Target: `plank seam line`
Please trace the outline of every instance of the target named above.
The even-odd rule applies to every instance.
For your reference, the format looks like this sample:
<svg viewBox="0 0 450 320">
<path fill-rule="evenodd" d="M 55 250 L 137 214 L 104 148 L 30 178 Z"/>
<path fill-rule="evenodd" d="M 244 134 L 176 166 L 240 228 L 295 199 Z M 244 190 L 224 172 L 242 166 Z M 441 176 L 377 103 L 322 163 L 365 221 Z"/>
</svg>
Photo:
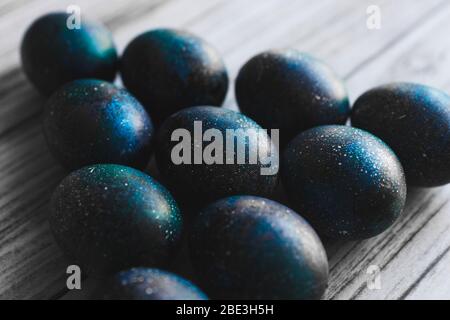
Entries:
<svg viewBox="0 0 450 320">
<path fill-rule="evenodd" d="M 419 207 L 415 208 L 413 212 L 405 219 L 402 222 L 398 231 L 397 232 L 402 230 L 414 217 L 419 211 L 423 211 L 424 208 L 426 208 L 434 197 L 433 193 L 426 202 L 425 200 Z M 373 247 L 376 247 L 384 241 L 386 242 L 384 243 L 380 250 L 384 249 L 386 243 L 389 243 L 392 239 L 396 237 L 397 233 L 392 233 L 388 235 L 387 240 L 385 239 L 381 239 L 373 244 Z M 361 242 L 358 242 L 348 250 L 344 257 L 341 258 L 329 271 L 333 271 L 338 265 L 341 262 L 353 251 L 351 250 L 355 250 L 356 248 Z M 360 260 L 357 264 L 361 263 L 362 261 L 367 255 L 365 255 L 362 260 Z"/>
<path fill-rule="evenodd" d="M 184 24 L 184 25 L 186 28 L 194 24 L 199 21 L 199 20 L 205 16 L 209 15 L 212 12 L 218 8 L 223 7 L 226 3 L 225 1 L 222 1 L 218 2 L 208 9 L 206 11 L 202 11 L 199 15 L 189 18 Z"/>
<path fill-rule="evenodd" d="M 148 6 L 143 7 L 145 8 L 139 7 L 140 8 L 135 7 L 131 14 L 119 15 L 114 15 L 110 17 L 106 17 L 102 22 L 109 27 L 111 31 L 115 31 L 118 27 L 129 21 L 136 20 L 141 18 L 148 14 L 150 11 L 154 11 L 170 4 L 174 0 L 154 0 L 156 1 Z"/>
<path fill-rule="evenodd" d="M 340 263 L 346 259 L 349 255 L 359 244 L 359 242 L 355 242 L 341 258 L 337 260 L 331 268 L 330 267 L 330 272 L 332 272 Z"/>
<path fill-rule="evenodd" d="M 331 17 L 324 21 L 323 25 L 332 25 L 335 21 L 340 19 L 342 17 L 346 17 L 348 14 L 348 12 L 344 10 L 343 12 L 339 12 L 339 15 L 335 16 L 331 16 Z M 295 47 L 301 44 L 303 40 L 309 38 L 310 36 L 310 34 L 305 34 L 303 35 L 297 38 L 297 39 L 293 41 Z M 387 2 L 387 0 L 383 0 L 385 1 L 379 3 L 381 6 L 382 4 Z"/>
<path fill-rule="evenodd" d="M 377 247 L 378 245 L 382 245 L 378 251 L 379 252 L 383 251 L 389 244 L 392 240 L 396 238 L 398 233 L 410 223 L 410 222 L 418 212 L 422 211 L 427 208 L 434 198 L 436 196 L 431 195 L 427 201 L 423 203 L 412 212 L 408 217 L 408 218 L 401 222 L 400 228 L 396 232 L 392 232 L 389 236 L 385 238 L 381 238 L 375 243 L 373 245 L 372 249 Z M 341 292 L 356 279 L 352 278 L 344 282 L 340 288 L 329 298 L 332 299 Z M 364 263 L 364 260 L 368 257 L 372 250 L 368 250 L 365 255 L 363 255 L 351 270 L 355 270 L 355 267 L 359 266 Z M 377 257 L 376 253 L 372 258 L 365 262 L 366 264 L 371 262 Z"/>
<path fill-rule="evenodd" d="M 360 63 L 354 68 L 344 76 L 344 80 L 348 80 L 361 70 L 367 65 L 374 61 L 385 52 L 389 50 L 413 31 L 418 29 L 422 27 L 437 13 L 449 5 L 449 1 L 443 1 L 437 5 L 432 9 L 426 13 L 417 20 L 413 22 L 411 28 L 407 28 L 397 36 L 395 37 L 374 54 L 368 57 Z"/>
<path fill-rule="evenodd" d="M 442 209 L 450 202 L 447 200 L 438 207 L 428 218 L 422 225 L 419 229 L 418 229 L 412 234 L 410 236 L 399 248 L 381 267 L 381 271 L 385 269 L 399 254 L 420 232 L 422 230 L 423 230 L 436 215 L 441 212 Z M 360 286 L 350 298 L 350 300 L 353 300 L 361 294 L 365 287 L 365 284 L 364 284 Z M 372 259 L 369 263 L 373 261 Z"/>
<path fill-rule="evenodd" d="M 228 48 L 223 52 L 225 56 L 229 55 L 244 44 L 255 37 L 255 36 L 260 34 L 260 30 L 259 32 L 250 34 L 245 37 L 238 42 Z M 326 25 L 330 22 L 345 16 L 346 10 L 341 10 L 337 16 L 334 16 L 325 20 L 324 25 Z M 297 37 L 297 39 L 292 41 L 292 46 L 294 47 L 304 39 L 310 37 L 311 33 L 306 33 L 308 34 L 304 34 L 300 37 Z M 314 11 L 318 10 L 322 10 L 324 9 L 322 8 L 327 6 L 321 3 L 321 5 L 316 8 L 313 7 Z M 301 22 L 300 24 L 296 24 L 296 27 L 301 26 Z"/>
<path fill-rule="evenodd" d="M 405 300 L 410 294 L 421 282 L 434 268 L 450 251 L 450 246 L 448 246 L 440 255 L 435 258 L 432 262 L 420 275 L 416 280 L 399 298 L 399 300 Z"/>
<path fill-rule="evenodd" d="M 38 110 L 37 112 L 34 112 L 27 117 L 22 120 L 16 125 L 7 129 L 0 134 L 0 140 L 5 139 L 6 139 L 8 135 L 10 135 L 15 134 L 14 130 L 15 131 L 20 127 L 33 124 L 41 115 L 42 110 Z"/>
</svg>

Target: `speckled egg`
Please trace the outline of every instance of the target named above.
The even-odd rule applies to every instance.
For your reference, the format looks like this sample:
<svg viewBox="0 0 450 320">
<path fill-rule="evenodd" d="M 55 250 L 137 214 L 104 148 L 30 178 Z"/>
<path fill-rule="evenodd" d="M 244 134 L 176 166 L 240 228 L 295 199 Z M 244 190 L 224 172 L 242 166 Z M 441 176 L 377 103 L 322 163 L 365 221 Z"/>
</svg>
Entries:
<svg viewBox="0 0 450 320">
<path fill-rule="evenodd" d="M 92 296 L 93 299 L 110 300 L 207 300 L 206 295 L 198 288 L 195 285 L 179 276 L 172 273 L 157 269 L 141 268 L 133 268 L 128 270 L 120 272 L 108 279 L 102 282 Z"/>
<path fill-rule="evenodd" d="M 83 271 L 89 274 L 103 274 L 107 272 L 119 271 L 137 265 L 142 266 L 159 267 L 164 266 L 178 245 L 182 224 L 182 219 L 177 204 L 169 192 L 161 185 L 149 176 L 137 170 L 125 166 L 104 164 L 85 167 L 72 173 L 63 180 L 53 193 L 51 203 L 50 225 L 58 244 L 68 257 L 68 261 L 72 264 L 80 265 Z"/>
<path fill-rule="evenodd" d="M 190 233 L 189 243 L 192 259 L 199 282 L 211 297 L 223 299 L 319 299 L 327 287 L 328 275 L 328 265 L 326 253 L 319 238 L 307 222 L 295 212 L 281 204 L 267 199 L 251 196 L 232 196 L 211 204 L 201 211 Z"/>
<path fill-rule="evenodd" d="M 265 131 L 252 120 L 242 114 L 226 109 L 206 106 L 185 109 L 169 117 L 162 125 L 157 133 L 156 144 L 156 157 L 157 165 L 167 185 L 178 197 L 188 199 L 191 203 L 197 200 L 203 203 L 231 195 L 244 194 L 270 196 L 278 184 L 278 152 Z M 227 129 L 230 135 L 227 140 Z M 246 157 L 238 158 L 239 154 Z M 271 159 L 264 156 L 271 155 Z M 249 159 L 254 156 L 254 161 Z"/>
<path fill-rule="evenodd" d="M 364 93 L 354 104 L 352 116 L 352 125 L 370 132 L 379 137 L 391 147 L 400 159 L 405 170 L 408 185 L 429 187 L 442 185 L 450 183 L 450 96 L 441 91 L 424 85 L 409 83 L 395 83 L 378 87 Z"/>
<path fill-rule="evenodd" d="M 126 91 L 104 81 L 96 80 L 76 80 L 57 90 L 46 103 L 43 119 L 44 134 L 49 147 L 55 157 L 68 169 L 77 169 L 86 165 L 100 163 L 110 163 L 121 164 L 143 169 L 149 161 L 154 130 L 151 119 L 139 102 Z"/>
<path fill-rule="evenodd" d="M 379 234 L 392 225 L 402 212 L 406 198 L 406 186 L 403 168 L 393 151 L 379 139 L 365 131 L 350 127 L 333 125 L 313 128 L 300 134 L 288 144 L 282 156 L 282 181 L 294 206 L 312 225 L 319 234 L 330 238 L 351 239 L 360 239 L 372 237 Z"/>
<path fill-rule="evenodd" d="M 66 13 L 53 13 L 42 16 L 33 23 L 26 32 L 21 45 L 21 56 L 23 69 L 28 78 L 41 93 L 49 95 L 62 85 L 75 79 L 94 78 L 110 81 L 114 80 L 118 66 L 118 57 L 111 33 L 100 23 L 89 21 L 83 15 L 79 29 L 72 27 L 73 16 Z"/>
<path fill-rule="evenodd" d="M 345 124 L 349 114 L 350 106 L 346 90 L 343 83 L 327 65 L 311 56 L 291 49 L 267 51 L 254 57 L 243 66 L 238 75 L 236 82 L 236 97 L 241 111 L 256 121 L 263 127 L 280 129 L 281 142 L 286 143 L 300 132 L 315 126 L 329 124 Z"/>
<path fill-rule="evenodd" d="M 171 114 L 184 108 L 201 105 L 207 105 L 220 106 L 224 101 L 228 87 L 228 75 L 222 59 L 218 52 L 201 38 L 184 31 L 165 29 L 156 29 L 142 34 L 135 38 L 126 48 L 122 58 L 121 67 L 122 78 L 125 85 L 144 105 L 158 124 Z"/>
</svg>

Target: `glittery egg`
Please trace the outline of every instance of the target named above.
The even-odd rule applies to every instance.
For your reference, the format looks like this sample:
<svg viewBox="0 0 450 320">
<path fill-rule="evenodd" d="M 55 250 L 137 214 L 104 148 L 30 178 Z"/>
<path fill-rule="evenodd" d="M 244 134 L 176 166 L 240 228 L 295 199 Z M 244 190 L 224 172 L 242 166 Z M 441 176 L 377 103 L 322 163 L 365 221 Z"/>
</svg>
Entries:
<svg viewBox="0 0 450 320">
<path fill-rule="evenodd" d="M 172 273 L 157 269 L 141 268 L 134 268 L 120 272 L 109 278 L 103 281 L 94 293 L 92 299 L 105 300 L 207 300 L 206 295 L 198 288 L 195 285 L 179 276 Z"/>
<path fill-rule="evenodd" d="M 402 212 L 406 197 L 406 185 L 403 169 L 398 159 L 392 150 L 378 138 L 367 132 L 352 127 L 331 125 L 312 128 L 300 134 L 289 143 L 281 158 L 282 180 L 295 209 L 310 222 L 318 233 L 330 238 L 351 239 L 362 239 L 378 235 L 392 225 Z"/>
<path fill-rule="evenodd" d="M 110 81 L 114 80 L 118 65 L 118 57 L 111 33 L 102 25 L 88 20 L 83 16 L 78 29 L 73 15 L 65 13 L 51 13 L 39 18 L 29 27 L 24 36 L 21 46 L 21 56 L 23 69 L 29 79 L 38 90 L 45 95 L 49 95 L 62 85 L 75 79 L 94 78 Z"/>
<path fill-rule="evenodd" d="M 68 261 L 72 264 L 80 265 L 83 271 L 89 274 L 102 274 L 106 272 L 118 271 L 135 266 L 161 267 L 165 265 L 178 245 L 182 224 L 182 219 L 176 203 L 170 193 L 161 185 L 149 176 L 137 170 L 125 166 L 107 164 L 84 167 L 72 173 L 63 180 L 53 193 L 51 203 L 50 225 L 58 244 L 68 257 Z"/>
<path fill-rule="evenodd" d="M 188 199 L 191 203 L 197 200 L 203 202 L 218 199 L 229 195 L 244 194 L 270 196 L 277 186 L 278 178 L 278 152 L 265 131 L 252 120 L 237 112 L 221 108 L 204 106 L 185 109 L 169 117 L 162 125 L 157 133 L 156 144 L 156 155 L 157 165 L 167 185 L 177 196 Z M 215 149 L 211 148 L 217 143 L 222 147 Z M 238 158 L 245 155 L 245 159 Z M 254 156 L 254 161 L 249 160 Z M 271 159 L 265 156 L 270 155 Z"/>
<path fill-rule="evenodd" d="M 76 80 L 58 89 L 46 103 L 43 120 L 44 133 L 49 147 L 55 157 L 68 169 L 76 169 L 90 164 L 103 163 L 111 163 L 127 165 L 138 168 L 144 168 L 149 161 L 153 134 L 153 124 L 145 110 L 137 100 L 127 92 L 107 82 L 96 80 Z"/>
<path fill-rule="evenodd" d="M 224 101 L 228 87 L 228 75 L 222 59 L 218 52 L 202 39 L 184 31 L 165 29 L 156 29 L 142 34 L 135 38 L 125 49 L 121 63 L 121 72 L 123 81 L 128 90 L 136 96 L 147 109 L 158 124 L 171 114 L 184 108 L 201 105 L 207 105 L 220 106 Z"/>
<path fill-rule="evenodd" d="M 211 204 L 200 212 L 190 232 L 189 242 L 192 259 L 199 282 L 211 297 L 223 299 L 319 299 L 327 287 L 328 277 L 328 265 L 326 253 L 321 242 L 315 232 L 305 220 L 295 212 L 281 204 L 267 199 L 251 196 L 232 196 Z"/>
<path fill-rule="evenodd" d="M 378 87 L 364 93 L 354 104 L 352 116 L 352 125 L 370 132 L 379 137 L 391 147 L 398 156 L 404 167 L 408 185 L 430 187 L 450 183 L 450 96 L 439 90 L 424 85 L 409 83 L 395 83 Z"/>
<path fill-rule="evenodd" d="M 259 123 L 262 127 L 280 129 L 281 142 L 285 143 L 302 131 L 315 126 L 329 124 L 345 124 L 350 110 L 349 102 L 346 90 L 343 83 L 327 65 L 307 54 L 291 49 L 275 50 L 262 53 L 254 57 L 243 66 L 238 75 L 236 82 L 236 97 L 241 111 Z"/>
</svg>

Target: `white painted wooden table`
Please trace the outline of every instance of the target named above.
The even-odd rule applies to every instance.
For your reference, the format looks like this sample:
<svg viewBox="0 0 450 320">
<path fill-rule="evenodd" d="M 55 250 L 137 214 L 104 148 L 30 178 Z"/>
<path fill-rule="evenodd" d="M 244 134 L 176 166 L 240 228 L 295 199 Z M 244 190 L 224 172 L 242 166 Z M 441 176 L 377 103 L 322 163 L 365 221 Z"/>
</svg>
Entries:
<svg viewBox="0 0 450 320">
<path fill-rule="evenodd" d="M 421 82 L 450 91 L 450 43 L 448 32 L 450 25 L 450 1 L 443 0 L 230 0 L 11 0 L 0 0 L 0 276 L 0 298 L 7 299 L 19 298 L 71 298 L 82 297 L 84 293 L 67 292 L 65 288 L 65 268 L 70 262 L 65 260 L 53 240 L 47 222 L 49 195 L 65 173 L 48 153 L 40 128 L 40 116 L 43 100 L 27 82 L 20 68 L 18 49 L 25 28 L 38 16 L 49 11 L 64 10 L 70 4 L 80 5 L 83 15 L 103 21 L 113 32 L 120 50 L 137 34 L 147 29 L 163 26 L 185 28 L 205 38 L 216 46 L 223 54 L 233 79 L 241 65 L 254 54 L 269 48 L 291 46 L 310 53 L 328 62 L 346 80 L 352 101 L 366 89 L 382 83 L 399 80 Z M 331 270 L 331 279 L 325 299 L 450 299 L 450 186 L 426 190 L 410 190 L 407 206 L 403 216 L 394 227 L 378 237 L 360 242 L 327 244 Z M 379 5 L 382 15 L 380 30 L 369 30 L 366 26 L 366 9 L 371 4 Z M 380 290 L 370 290 L 366 283 L 374 277 L 367 273 L 371 265 L 380 268 Z M 235 108 L 234 98 L 231 89 L 225 106 Z M 88 278 L 85 288 L 89 289 L 90 283 Z"/>
</svg>

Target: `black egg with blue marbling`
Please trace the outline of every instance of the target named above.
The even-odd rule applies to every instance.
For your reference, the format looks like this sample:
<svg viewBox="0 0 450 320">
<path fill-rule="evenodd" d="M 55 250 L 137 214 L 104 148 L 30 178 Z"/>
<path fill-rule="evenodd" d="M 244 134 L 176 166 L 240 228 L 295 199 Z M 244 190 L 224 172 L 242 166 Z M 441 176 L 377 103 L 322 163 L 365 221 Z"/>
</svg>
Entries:
<svg viewBox="0 0 450 320">
<path fill-rule="evenodd" d="M 266 132 L 261 132 L 262 128 L 249 118 L 237 112 L 222 108 L 210 107 L 192 107 L 178 112 L 169 117 L 162 125 L 157 133 L 156 144 L 156 161 L 164 182 L 178 197 L 188 199 L 191 203 L 198 199 L 201 203 L 232 195 L 244 194 L 270 196 L 273 192 L 277 185 L 279 160 L 277 151 Z M 237 130 L 241 131 L 229 131 L 230 134 L 237 134 L 232 140 L 233 145 L 227 143 L 227 130 Z M 222 144 L 222 148 L 218 148 L 213 151 L 213 142 Z M 195 132 L 200 133 L 200 140 L 196 140 Z M 199 155 L 198 163 L 195 157 L 195 152 Z M 250 161 L 250 156 L 255 156 L 254 161 Z M 239 160 L 238 154 L 246 158 Z M 209 155 L 216 156 L 211 159 Z"/>
<path fill-rule="evenodd" d="M 73 80 L 85 78 L 95 78 L 110 81 L 114 80 L 118 67 L 118 57 L 111 33 L 100 23 L 89 21 L 82 16 L 79 28 L 73 28 L 72 22 L 77 22 L 72 15 L 65 13 L 52 13 L 43 16 L 36 20 L 27 30 L 21 43 L 21 56 L 23 69 L 28 78 L 41 93 L 49 95 L 62 85 Z"/>
<path fill-rule="evenodd" d="M 88 166 L 73 172 L 60 183 L 51 197 L 50 225 L 58 244 L 67 256 L 69 263 L 79 265 L 86 274 L 100 275 L 109 272 L 117 272 L 135 266 L 161 267 L 166 265 L 179 245 L 182 223 L 182 218 L 176 202 L 168 191 L 151 177 L 137 170 L 125 166 L 107 164 Z"/>
<path fill-rule="evenodd" d="M 358 98 L 354 105 L 351 118 L 353 126 L 366 130 L 379 137 L 391 147 L 398 156 L 404 167 L 408 185 L 427 187 L 443 185 L 450 182 L 450 96 L 439 90 L 428 86 L 411 83 L 394 83 L 381 86 L 368 91 Z"/>
<path fill-rule="evenodd" d="M 103 281 L 95 291 L 91 298 L 101 300 L 207 300 L 206 295 L 191 282 L 175 274 L 158 269 L 142 268 L 134 268 L 124 271 L 122 271 Z"/>
<path fill-rule="evenodd" d="M 222 59 L 218 52 L 206 42 L 193 34 L 183 31 L 168 29 L 156 29 L 142 34 L 135 38 L 125 49 L 121 62 L 121 73 L 124 84 L 130 92 L 140 100 L 158 124 L 170 115 L 184 108 L 202 105 L 220 106 L 224 102 L 228 87 L 228 75 Z"/>
<path fill-rule="evenodd" d="M 236 81 L 236 97 L 241 111 L 259 123 L 262 127 L 280 129 L 281 142 L 285 143 L 302 131 L 315 126 L 329 124 L 345 124 L 350 112 L 350 106 L 346 90 L 343 83 L 327 65 L 311 56 L 293 49 L 267 51 L 252 58 L 241 68 Z"/>
<path fill-rule="evenodd" d="M 211 204 L 201 211 L 196 220 L 190 233 L 189 245 L 198 282 L 211 297 L 219 299 L 317 299 L 321 297 L 327 287 L 328 279 L 328 265 L 326 253 L 320 240 L 309 224 L 299 215 L 287 207 L 271 200 L 250 196 L 232 196 Z"/>
<path fill-rule="evenodd" d="M 330 238 L 351 239 L 363 239 L 378 235 L 392 225 L 402 212 L 406 198 L 406 186 L 403 168 L 393 151 L 379 139 L 371 134 L 362 130 L 350 127 L 333 125 L 313 128 L 301 133 L 289 143 L 283 154 L 281 163 L 283 184 L 294 206 L 312 225 L 319 234 Z"/>
<path fill-rule="evenodd" d="M 145 168 L 150 157 L 154 129 L 151 119 L 140 103 L 125 90 L 117 87 L 107 82 L 98 80 L 76 80 L 57 90 L 46 103 L 43 120 L 44 134 L 49 147 L 55 157 L 68 169 L 77 169 L 89 164 L 104 163 L 122 164 L 138 168 Z"/>
</svg>

